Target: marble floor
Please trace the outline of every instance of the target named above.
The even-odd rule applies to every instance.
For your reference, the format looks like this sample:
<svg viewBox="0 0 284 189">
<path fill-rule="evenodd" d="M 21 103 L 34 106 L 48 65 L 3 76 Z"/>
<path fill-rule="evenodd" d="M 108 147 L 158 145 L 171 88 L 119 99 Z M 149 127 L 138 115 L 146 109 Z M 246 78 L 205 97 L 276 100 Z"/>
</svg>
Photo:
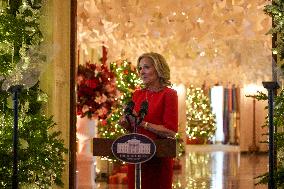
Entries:
<svg viewBox="0 0 284 189">
<path fill-rule="evenodd" d="M 186 152 L 180 159 L 181 165 L 182 165 L 180 170 L 174 170 L 174 176 L 173 189 L 264 189 L 268 187 L 265 185 L 255 185 L 255 177 L 267 172 L 268 168 L 268 155 L 265 153 L 258 154 L 244 153 L 240 153 L 238 146 L 210 145 L 186 145 Z M 127 186 L 122 184 L 118 185 L 108 184 L 105 182 L 96 182 L 96 189 L 127 189 Z"/>
</svg>

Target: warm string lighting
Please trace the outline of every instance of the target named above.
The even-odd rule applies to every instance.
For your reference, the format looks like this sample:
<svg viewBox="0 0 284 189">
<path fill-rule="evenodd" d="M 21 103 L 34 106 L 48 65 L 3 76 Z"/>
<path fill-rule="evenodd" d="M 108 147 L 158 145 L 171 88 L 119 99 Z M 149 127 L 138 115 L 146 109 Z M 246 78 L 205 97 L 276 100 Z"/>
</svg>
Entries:
<svg viewBox="0 0 284 189">
<path fill-rule="evenodd" d="M 111 63 L 110 67 L 115 76 L 115 81 L 118 92 L 118 96 L 115 99 L 115 104 L 112 108 L 111 110 L 111 114 L 107 117 L 107 119 L 100 121 L 99 130 L 101 137 L 106 138 L 111 138 L 113 139 L 118 137 L 125 133 L 125 131 L 118 123 L 119 119 L 123 116 L 123 107 L 131 98 L 132 92 L 141 84 L 141 80 L 140 80 L 135 68 L 134 67 L 131 63 L 125 60 L 122 60 L 124 61 Z"/>
<path fill-rule="evenodd" d="M 37 155 L 27 159 L 23 158 L 19 159 L 26 165 L 30 165 L 28 170 L 20 164 L 20 169 L 25 172 L 29 171 L 29 177 L 45 179 L 49 182 L 53 183 L 57 176 L 58 172 L 59 171 L 51 170 L 50 165 L 57 161 L 53 166 L 58 166 L 58 169 L 63 168 L 65 164 L 59 156 L 63 155 L 62 149 L 64 145 L 60 141 L 62 140 L 56 140 L 59 133 L 55 134 L 47 129 L 54 127 L 51 119 L 48 118 L 37 110 L 34 109 L 34 105 L 42 105 L 45 101 L 46 94 L 42 93 L 39 89 L 22 90 L 22 97 L 19 101 L 19 115 L 18 119 L 19 137 L 19 153 L 23 155 L 31 153 L 32 154 L 39 149 Z M 1 145 L 2 151 L 6 151 L 8 153 L 6 157 L 10 157 L 12 153 L 12 144 L 9 142 L 12 138 L 14 118 L 10 110 L 13 110 L 11 95 L 4 92 L 0 94 L 7 100 L 3 100 L 0 111 L 1 122 L 0 123 L 0 133 L 3 144 L 8 142 L 7 145 Z M 7 172 L 12 168 L 8 162 L 6 166 L 1 166 L 1 172 Z M 41 160 L 40 169 L 43 171 L 36 171 L 39 169 L 34 169 L 33 163 L 37 164 Z M 33 182 L 37 184 L 27 184 L 27 186 L 35 188 L 43 183 L 40 182 Z M 45 141 L 40 143 L 40 146 L 34 147 L 43 139 Z M 2 187 L 6 185 L 6 182 L 0 183 Z M 28 101 L 31 99 L 26 99 L 27 96 L 34 100 Z M 30 114 L 35 111 L 39 114 Z M 42 138 L 47 136 L 49 140 Z M 45 152 L 44 157 L 41 152 Z M 50 172 L 50 174 L 46 174 L 46 172 Z M 27 181 L 22 184 L 25 185 Z M 44 150 L 40 149 L 44 147 Z"/>
<path fill-rule="evenodd" d="M 27 88 L 34 86 L 38 80 L 41 71 L 43 67 L 42 65 L 50 62 L 48 57 L 51 57 L 51 53 L 47 55 L 47 49 L 43 50 L 44 46 L 39 44 L 43 41 L 43 37 L 40 35 L 40 27 L 38 27 L 40 20 L 39 18 L 41 13 L 40 9 L 35 9 L 30 6 L 27 2 L 23 1 L 19 7 L 17 14 L 16 19 L 20 19 L 24 22 L 28 22 L 30 26 L 25 28 L 21 25 L 12 17 L 6 17 L 7 12 L 6 11 L 8 4 L 3 5 L 2 2 L 0 7 L 1 11 L 0 15 L 5 21 L 3 22 L 4 26 L 3 26 L 1 30 L 3 41 L 1 41 L 0 48 L 5 51 L 6 57 L 11 57 L 4 62 L 5 66 L 1 67 L 1 75 L 5 75 L 5 79 L 3 78 L 4 81 L 2 85 L 2 90 L 8 90 L 11 86 L 20 84 Z M 13 25 L 18 24 L 19 26 L 14 28 L 22 28 L 20 32 L 22 36 L 26 35 L 31 36 L 28 41 L 30 41 L 28 44 L 24 42 L 19 46 L 16 53 L 20 54 L 20 59 L 15 60 L 14 55 L 15 54 L 14 43 L 10 36 L 14 35 L 18 31 L 13 31 L 14 29 L 10 27 L 5 25 Z M 30 13 L 27 16 L 27 10 Z M 0 77 L 1 81 L 3 79 Z"/>
</svg>

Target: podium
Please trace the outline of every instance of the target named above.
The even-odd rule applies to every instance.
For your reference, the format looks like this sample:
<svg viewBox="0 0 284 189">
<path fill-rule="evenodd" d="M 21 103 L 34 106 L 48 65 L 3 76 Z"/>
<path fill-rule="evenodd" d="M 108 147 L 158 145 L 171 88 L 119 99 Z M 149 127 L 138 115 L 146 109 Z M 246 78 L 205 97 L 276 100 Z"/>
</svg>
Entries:
<svg viewBox="0 0 284 189">
<path fill-rule="evenodd" d="M 154 142 L 156 146 L 156 152 L 155 157 L 172 157 L 172 158 L 176 157 L 176 140 L 174 139 L 167 138 L 165 139 L 154 139 Z M 100 138 L 94 138 L 93 141 L 93 155 L 96 156 L 113 156 L 111 148 L 113 143 L 115 140 L 114 139 Z"/>
<path fill-rule="evenodd" d="M 149 160 L 154 156 L 159 157 L 172 157 L 172 158 L 176 157 L 176 139 L 169 139 L 171 138 L 163 139 L 159 139 L 153 140 L 149 138 L 144 135 L 141 135 L 134 133 L 122 136 L 115 140 L 111 139 L 101 138 L 93 138 L 93 156 L 106 156 L 115 157 L 122 161 L 135 164 L 135 189 L 141 189 L 141 163 L 145 162 Z"/>
</svg>

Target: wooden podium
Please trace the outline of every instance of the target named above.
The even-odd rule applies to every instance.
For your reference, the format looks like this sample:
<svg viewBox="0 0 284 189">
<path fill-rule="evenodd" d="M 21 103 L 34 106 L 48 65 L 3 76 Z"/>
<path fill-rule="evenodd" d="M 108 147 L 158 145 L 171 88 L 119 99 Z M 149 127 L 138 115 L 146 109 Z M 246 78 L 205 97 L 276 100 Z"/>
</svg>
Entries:
<svg viewBox="0 0 284 189">
<path fill-rule="evenodd" d="M 93 156 L 106 156 L 115 157 L 122 161 L 130 163 L 135 163 L 135 189 L 141 189 L 141 164 L 146 161 L 150 160 L 153 156 L 160 157 L 176 157 L 176 139 L 160 139 L 152 140 L 143 135 L 135 134 L 137 133 L 133 133 L 129 135 L 125 135 L 121 137 L 116 140 L 103 138 L 93 138 Z M 137 153 L 137 156 L 131 156 Z M 143 140 L 143 144 L 139 143 Z M 112 150 L 114 150 L 114 155 L 112 151 Z M 118 151 L 118 146 L 120 146 Z"/>
<path fill-rule="evenodd" d="M 158 157 L 172 157 L 172 158 L 176 157 L 176 140 L 174 139 L 155 139 L 154 142 L 156 146 L 156 152 L 155 156 Z M 96 156 L 113 156 L 111 149 L 112 144 L 114 141 L 114 139 L 98 138 L 94 138 L 93 141 L 93 155 Z"/>
</svg>

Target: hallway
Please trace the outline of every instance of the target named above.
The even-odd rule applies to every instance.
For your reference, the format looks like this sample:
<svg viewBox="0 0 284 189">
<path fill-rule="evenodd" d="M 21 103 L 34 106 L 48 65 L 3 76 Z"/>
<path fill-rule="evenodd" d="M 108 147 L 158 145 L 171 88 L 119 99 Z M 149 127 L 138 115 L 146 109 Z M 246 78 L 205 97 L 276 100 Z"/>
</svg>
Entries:
<svg viewBox="0 0 284 189">
<path fill-rule="evenodd" d="M 255 186 L 253 178 L 267 172 L 268 168 L 268 155 L 264 153 L 261 154 L 239 153 L 239 147 L 235 146 L 215 145 L 186 145 L 186 154 L 182 156 L 180 160 L 182 167 L 180 170 L 175 170 L 174 177 L 173 189 L 263 189 L 268 187 L 264 185 L 259 185 Z M 98 189 L 127 189 L 127 185 L 108 185 L 102 182 L 96 184 Z"/>
</svg>

